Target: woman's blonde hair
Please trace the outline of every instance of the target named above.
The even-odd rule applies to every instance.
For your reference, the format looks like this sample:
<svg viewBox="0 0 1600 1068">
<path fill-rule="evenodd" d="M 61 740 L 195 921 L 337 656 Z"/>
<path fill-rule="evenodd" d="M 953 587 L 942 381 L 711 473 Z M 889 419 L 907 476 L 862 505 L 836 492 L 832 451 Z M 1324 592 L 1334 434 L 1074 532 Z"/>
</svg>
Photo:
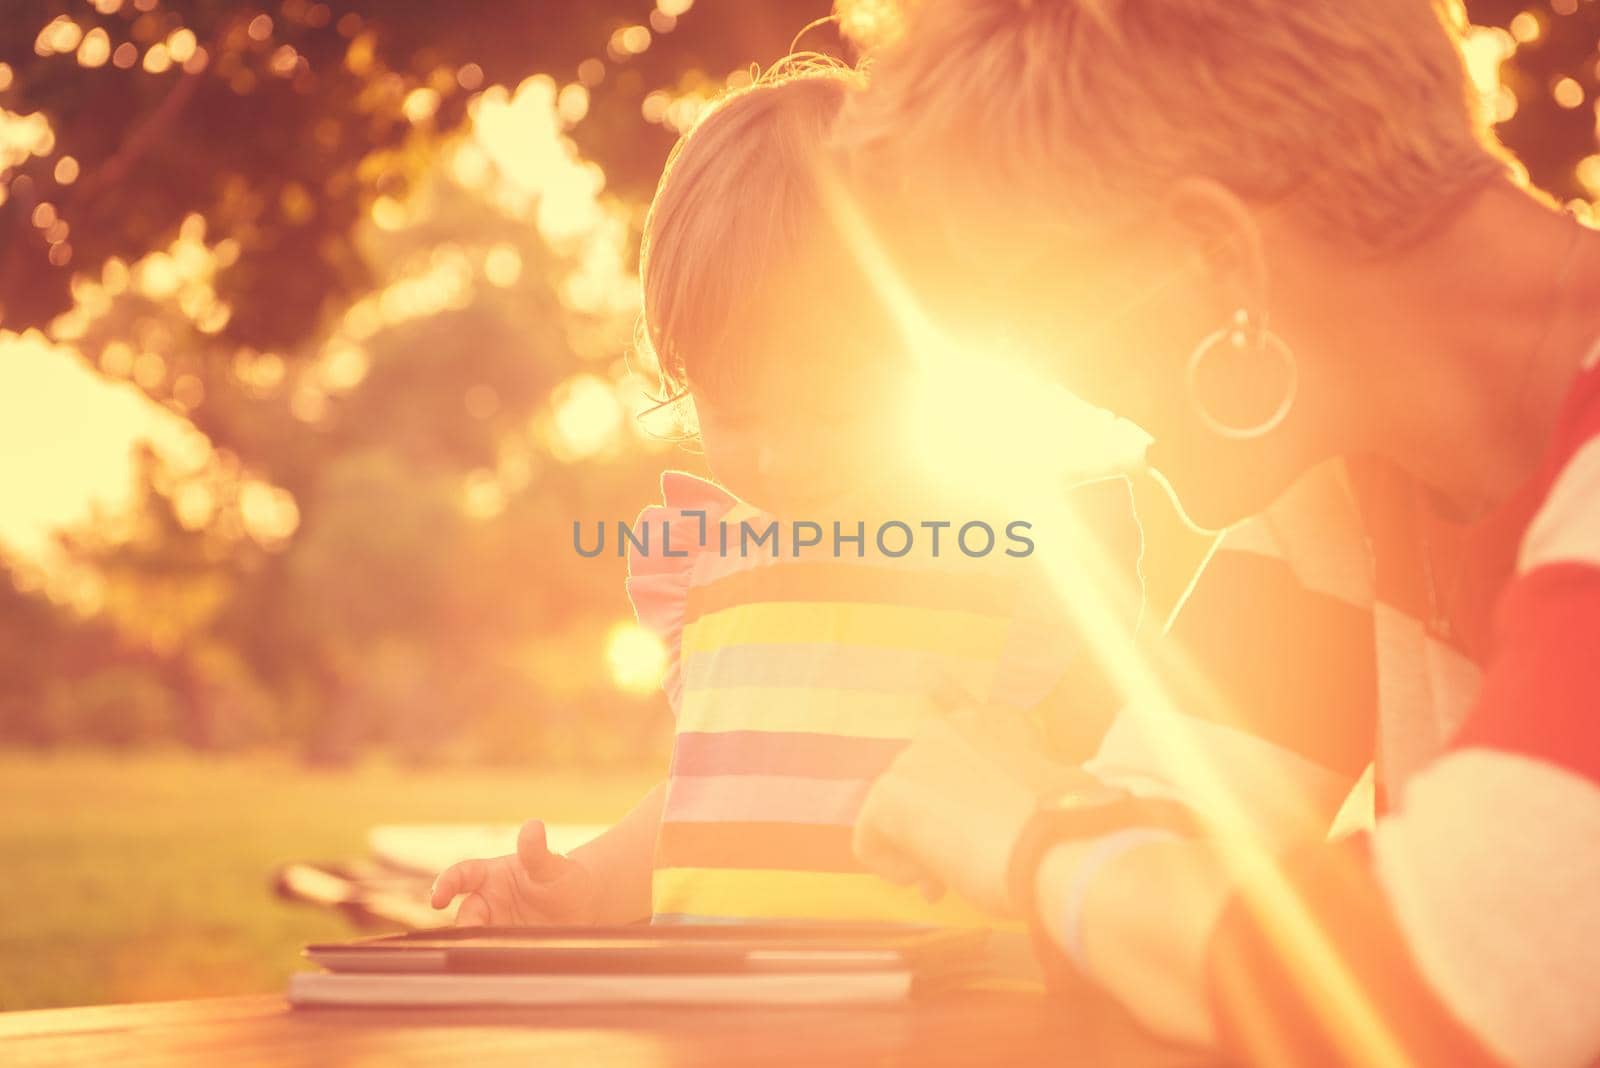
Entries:
<svg viewBox="0 0 1600 1068">
<path fill-rule="evenodd" d="M 1181 174 L 1204 174 L 1257 201 L 1284 201 L 1323 230 L 1373 250 L 1400 244 L 1429 225 L 1442 205 L 1512 166 L 1495 139 L 1464 66 L 1458 42 L 1466 21 L 1456 0 L 915 0 L 906 4 L 903 35 L 882 47 L 870 65 L 871 87 L 849 104 L 839 126 L 840 139 L 876 174 L 887 171 L 918 183 L 934 199 L 975 196 L 1014 211 L 1020 202 L 1089 228 L 1139 214 Z"/>
<path fill-rule="evenodd" d="M 867 382 L 884 377 L 891 354 L 890 332 L 836 227 L 822 190 L 833 123 L 846 98 L 862 84 L 856 70 L 822 56 L 793 56 L 709 106 L 671 152 L 646 221 L 640 255 L 643 317 L 640 343 L 652 349 L 668 393 L 692 392 L 698 404 L 708 402 L 732 420 L 840 418 L 869 403 Z"/>
</svg>

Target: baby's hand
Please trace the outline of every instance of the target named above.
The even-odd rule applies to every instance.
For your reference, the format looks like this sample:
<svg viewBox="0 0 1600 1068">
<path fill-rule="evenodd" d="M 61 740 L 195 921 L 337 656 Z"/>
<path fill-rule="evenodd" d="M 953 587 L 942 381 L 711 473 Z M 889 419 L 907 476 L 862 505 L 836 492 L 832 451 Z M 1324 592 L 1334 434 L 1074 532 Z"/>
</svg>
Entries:
<svg viewBox="0 0 1600 1068">
<path fill-rule="evenodd" d="M 596 909 L 596 879 L 582 863 L 548 850 L 543 822 L 531 819 L 518 832 L 517 854 L 458 862 L 441 873 L 432 888 L 431 903 L 436 910 L 447 907 L 458 895 L 466 894 L 456 915 L 456 925 L 538 926 L 594 924 Z"/>
</svg>

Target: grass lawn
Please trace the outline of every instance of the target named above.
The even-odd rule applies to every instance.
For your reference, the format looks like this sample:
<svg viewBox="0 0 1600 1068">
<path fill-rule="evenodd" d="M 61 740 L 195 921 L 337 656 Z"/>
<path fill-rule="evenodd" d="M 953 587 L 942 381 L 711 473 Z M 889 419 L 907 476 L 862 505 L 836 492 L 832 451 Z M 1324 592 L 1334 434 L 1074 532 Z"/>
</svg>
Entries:
<svg viewBox="0 0 1600 1068">
<path fill-rule="evenodd" d="M 76 753 L 46 756 L 0 752 L 0 865 L 5 901 L 0 907 L 0 1010 L 277 990 L 297 966 L 299 946 L 308 941 L 348 935 L 352 930 L 337 914 L 276 901 L 267 883 L 274 865 L 286 859 L 331 859 L 363 854 L 365 831 L 379 822 L 511 822 L 534 814 L 553 821 L 606 822 L 622 814 L 649 787 L 649 777 L 497 770 L 415 771 L 379 766 L 336 772 L 309 770 L 287 759 L 204 757 L 181 753 L 128 756 Z"/>
</svg>

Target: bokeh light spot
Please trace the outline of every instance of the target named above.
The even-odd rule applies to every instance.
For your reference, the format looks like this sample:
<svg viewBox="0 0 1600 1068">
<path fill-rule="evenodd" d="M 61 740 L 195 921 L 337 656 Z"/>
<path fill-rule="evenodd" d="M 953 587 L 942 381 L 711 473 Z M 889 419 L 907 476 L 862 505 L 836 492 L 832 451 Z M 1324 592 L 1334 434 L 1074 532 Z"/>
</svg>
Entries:
<svg viewBox="0 0 1600 1068">
<path fill-rule="evenodd" d="M 608 632 L 605 645 L 605 658 L 610 675 L 615 685 L 623 691 L 643 696 L 655 693 L 661 685 L 667 665 L 667 650 L 657 636 L 636 622 L 628 621 L 614 624 Z"/>
</svg>

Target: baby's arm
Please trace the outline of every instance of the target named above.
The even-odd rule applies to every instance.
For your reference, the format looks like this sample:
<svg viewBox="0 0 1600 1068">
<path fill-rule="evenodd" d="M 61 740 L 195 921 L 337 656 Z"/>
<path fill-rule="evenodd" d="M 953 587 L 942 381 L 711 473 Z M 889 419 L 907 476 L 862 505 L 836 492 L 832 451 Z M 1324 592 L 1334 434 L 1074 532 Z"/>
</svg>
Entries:
<svg viewBox="0 0 1600 1068">
<path fill-rule="evenodd" d="M 623 924 L 649 919 L 652 909 L 651 893 L 654 850 L 667 788 L 664 782 L 656 785 L 618 822 L 589 842 L 573 850 L 569 855 L 596 876 L 595 907 L 596 923 Z"/>
<path fill-rule="evenodd" d="M 520 831 L 515 855 L 461 861 L 441 872 L 430 895 L 435 908 L 444 908 L 458 896 L 465 895 L 457 914 L 457 924 L 530 925 L 617 925 L 648 919 L 651 909 L 651 878 L 654 844 L 665 794 L 665 784 L 658 784 L 615 825 L 567 856 L 548 851 L 543 822 L 530 819 Z"/>
</svg>

